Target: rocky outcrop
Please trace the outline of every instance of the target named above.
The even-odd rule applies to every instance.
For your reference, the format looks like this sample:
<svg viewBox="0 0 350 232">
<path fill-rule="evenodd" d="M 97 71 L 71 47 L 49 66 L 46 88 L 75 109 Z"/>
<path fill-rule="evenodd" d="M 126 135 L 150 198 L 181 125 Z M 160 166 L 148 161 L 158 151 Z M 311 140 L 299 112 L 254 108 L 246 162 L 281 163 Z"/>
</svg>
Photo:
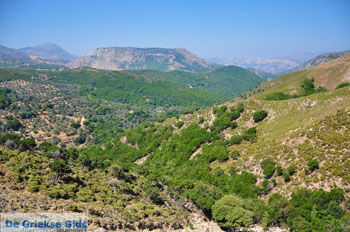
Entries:
<svg viewBox="0 0 350 232">
<path fill-rule="evenodd" d="M 111 47 L 107 48 L 98 48 L 93 52 L 77 59 L 70 63 L 68 67 L 75 68 L 85 66 L 100 69 L 112 70 L 135 69 L 145 69 L 165 71 L 178 70 L 197 72 L 209 70 L 216 67 L 217 65 L 208 61 L 199 58 L 187 50 L 180 48 L 171 49 L 165 48 L 144 48 L 122 47 Z"/>
</svg>

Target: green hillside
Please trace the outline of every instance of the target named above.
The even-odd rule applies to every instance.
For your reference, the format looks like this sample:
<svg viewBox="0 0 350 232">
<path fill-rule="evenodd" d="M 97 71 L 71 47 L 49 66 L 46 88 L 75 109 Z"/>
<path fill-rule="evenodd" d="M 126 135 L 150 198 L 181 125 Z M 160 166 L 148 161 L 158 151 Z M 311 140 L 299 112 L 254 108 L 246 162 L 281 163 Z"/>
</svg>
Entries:
<svg viewBox="0 0 350 232">
<path fill-rule="evenodd" d="M 199 231 L 254 231 L 276 227 L 281 231 L 347 231 L 350 225 L 350 103 L 350 87 L 347 82 L 350 60 L 342 58 L 309 70 L 287 74 L 262 84 L 243 96 L 217 106 L 171 117 L 155 122 L 143 123 L 133 129 L 122 132 L 104 142 L 79 148 L 59 148 L 47 143 L 36 145 L 32 139 L 21 139 L 13 135 L 0 136 L 1 151 L 0 176 L 6 196 L 16 200 L 4 204 L 2 211 L 49 211 L 52 207 L 71 212 L 91 212 L 91 226 L 112 230 L 149 230 L 174 231 L 178 230 Z M 179 72 L 167 73 L 148 71 L 133 71 L 134 78 L 156 83 L 162 78 L 181 78 Z M 101 79 L 91 74 L 86 80 L 89 84 L 94 81 L 92 97 L 110 99 L 98 91 L 100 80 L 110 83 L 115 82 L 113 71 L 110 77 L 107 72 Z M 71 83 L 73 87 L 78 84 L 85 71 L 78 71 L 69 78 L 56 75 L 53 79 L 58 84 Z M 192 74 L 188 74 L 176 83 L 190 80 Z M 216 72 L 229 74 L 232 66 Z M 47 208 L 43 209 L 35 202 L 46 202 Z M 128 72 L 120 72 L 118 77 L 122 79 Z M 26 204 L 21 196 L 31 200 Z M 214 74 L 207 73 L 208 81 Z M 199 81 L 202 74 L 197 74 Z M 77 91 L 84 96 L 85 92 Z"/>
<path fill-rule="evenodd" d="M 163 73 L 163 72 L 147 70 L 129 71 L 127 72 L 131 73 L 135 73 L 156 79 L 165 79 L 175 81 L 181 84 L 187 85 L 194 89 L 207 91 L 213 93 L 223 96 L 227 100 L 231 99 L 238 96 L 243 93 L 253 88 L 259 84 L 265 81 L 264 79 L 253 72 L 243 68 L 236 66 L 225 66 L 211 71 L 199 73 L 195 73 L 180 71 L 179 70 Z"/>
</svg>

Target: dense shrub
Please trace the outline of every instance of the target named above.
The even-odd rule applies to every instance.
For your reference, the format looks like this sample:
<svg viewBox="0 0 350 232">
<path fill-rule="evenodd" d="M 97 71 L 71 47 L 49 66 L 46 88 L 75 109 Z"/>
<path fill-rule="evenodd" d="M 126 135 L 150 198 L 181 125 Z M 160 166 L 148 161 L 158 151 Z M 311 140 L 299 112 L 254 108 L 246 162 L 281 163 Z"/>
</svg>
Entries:
<svg viewBox="0 0 350 232">
<path fill-rule="evenodd" d="M 50 169 L 55 172 L 56 172 L 56 177 L 59 178 L 63 176 L 66 173 L 70 172 L 70 169 L 66 161 L 62 160 L 63 159 L 58 159 L 49 164 Z"/>
<path fill-rule="evenodd" d="M 289 175 L 292 175 L 290 176 L 294 175 L 297 169 L 297 167 L 295 166 L 289 166 L 287 170 Z"/>
<path fill-rule="evenodd" d="M 265 100 L 272 101 L 286 100 L 292 98 L 299 97 L 296 95 L 291 95 L 279 92 L 275 92 L 270 94 L 265 97 Z"/>
<path fill-rule="evenodd" d="M 273 175 L 275 171 L 275 167 L 276 163 L 270 158 L 268 158 L 264 160 L 261 163 L 261 168 L 263 169 L 263 173 L 267 179 L 271 178 Z"/>
<path fill-rule="evenodd" d="M 253 119 L 255 122 L 259 122 L 266 118 L 268 114 L 268 112 L 264 110 L 258 110 L 260 111 L 256 111 L 253 115 Z"/>
<path fill-rule="evenodd" d="M 6 124 L 5 123 L 5 128 L 8 130 L 18 131 L 19 130 L 22 128 L 24 128 L 23 124 L 18 120 L 16 119 L 12 119 L 14 120 L 8 120 Z"/>
<path fill-rule="evenodd" d="M 11 100 L 10 99 L 6 93 L 7 92 L 1 91 L 1 88 L 0 90 L 0 109 L 5 109 L 7 107 L 11 104 Z"/>
<path fill-rule="evenodd" d="M 319 168 L 319 162 L 316 160 L 310 160 L 310 162 L 309 160 L 307 164 L 309 168 L 309 172 L 310 170 L 311 172 Z"/>
<path fill-rule="evenodd" d="M 215 187 L 205 183 L 201 182 L 196 182 L 195 187 L 187 192 L 186 195 L 196 203 L 204 212 L 209 213 L 211 212 L 211 209 L 214 204 L 216 200 L 220 199 L 222 195 L 221 191 L 218 191 Z"/>
<path fill-rule="evenodd" d="M 175 123 L 175 125 L 177 128 L 181 128 L 184 124 L 184 122 L 183 121 L 179 121 Z"/>
<path fill-rule="evenodd" d="M 80 122 L 72 122 L 71 125 L 71 127 L 76 129 L 80 128 L 81 125 Z"/>
<path fill-rule="evenodd" d="M 231 195 L 226 195 L 215 203 L 212 207 L 212 211 L 213 217 L 222 227 L 228 228 L 232 228 L 237 229 L 243 227 L 247 227 L 253 224 L 253 219 L 254 215 L 253 212 L 246 209 L 244 209 L 244 201 L 238 197 Z"/>
<path fill-rule="evenodd" d="M 283 174 L 283 168 L 280 166 L 279 165 L 276 169 L 277 173 L 278 176 L 282 176 Z"/>
</svg>

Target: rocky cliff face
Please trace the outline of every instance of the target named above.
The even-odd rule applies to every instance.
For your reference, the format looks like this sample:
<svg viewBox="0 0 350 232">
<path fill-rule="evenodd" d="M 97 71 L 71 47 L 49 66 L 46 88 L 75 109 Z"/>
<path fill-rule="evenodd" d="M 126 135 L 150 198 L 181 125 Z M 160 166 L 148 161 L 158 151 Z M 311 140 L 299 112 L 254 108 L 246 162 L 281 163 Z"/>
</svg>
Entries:
<svg viewBox="0 0 350 232">
<path fill-rule="evenodd" d="M 199 58 L 185 49 L 178 48 L 174 49 L 160 48 L 143 48 L 121 47 L 111 47 L 109 48 L 98 48 L 93 52 L 77 59 L 70 63 L 69 66 L 73 68 L 84 66 L 100 69 L 114 70 L 129 69 L 146 69 L 166 71 L 176 70 L 180 70 L 196 72 L 205 71 L 216 67 L 217 65 L 208 61 Z"/>
</svg>

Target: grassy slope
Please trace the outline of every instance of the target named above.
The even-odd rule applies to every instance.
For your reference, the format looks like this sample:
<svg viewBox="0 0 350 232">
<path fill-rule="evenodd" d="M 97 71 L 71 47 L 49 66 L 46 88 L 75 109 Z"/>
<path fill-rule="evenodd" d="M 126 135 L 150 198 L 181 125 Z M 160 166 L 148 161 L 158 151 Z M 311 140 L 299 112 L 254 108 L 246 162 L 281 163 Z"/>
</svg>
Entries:
<svg viewBox="0 0 350 232">
<path fill-rule="evenodd" d="M 316 87 L 324 87 L 327 89 L 334 89 L 341 83 L 350 81 L 349 76 L 350 61 L 350 57 L 343 57 L 323 64 L 314 68 L 306 70 L 289 73 L 276 78 L 264 83 L 259 86 L 258 90 L 263 91 L 263 92 L 256 94 L 255 98 L 260 99 L 264 99 L 264 97 L 274 92 L 280 92 L 288 94 L 296 94 L 301 91 L 301 85 L 302 81 L 306 78 L 314 78 L 315 82 L 314 83 Z"/>
<path fill-rule="evenodd" d="M 225 105 L 231 106 L 243 101 L 246 110 L 238 121 L 239 127 L 249 127 L 256 126 L 258 131 L 258 139 L 256 143 L 243 143 L 239 145 L 232 145 L 229 149 L 240 151 L 241 155 L 237 161 L 232 160 L 222 163 L 212 163 L 213 167 L 218 164 L 226 170 L 233 166 L 241 170 L 246 170 L 258 174 L 261 182 L 264 178 L 259 164 L 264 158 L 271 157 L 283 168 L 293 165 L 298 166 L 298 171 L 289 183 L 283 183 L 283 179 L 277 176 L 278 184 L 273 192 L 281 191 L 287 194 L 292 187 L 304 186 L 312 188 L 323 188 L 328 189 L 336 186 L 350 190 L 350 162 L 346 155 L 350 150 L 350 124 L 350 88 L 348 87 L 298 98 L 279 101 L 267 101 L 263 100 L 266 95 L 275 92 L 287 92 L 293 90 L 300 91 L 300 85 L 305 78 L 314 77 L 316 85 L 325 83 L 326 88 L 332 89 L 344 81 L 344 77 L 350 65 L 349 57 L 333 61 L 312 69 L 286 74 L 262 85 L 257 88 L 266 90 L 254 94 L 246 100 L 237 99 Z M 211 108 L 188 115 L 183 115 L 179 120 L 185 121 L 185 127 L 192 122 L 197 122 L 200 116 L 205 117 L 205 122 L 210 124 L 214 118 Z M 321 164 L 321 170 L 310 175 L 304 175 L 309 159 L 318 159 Z M 267 110 L 270 116 L 262 122 L 257 124 L 252 121 L 252 113 L 261 109 Z M 240 133 L 239 129 L 228 129 L 221 133 L 227 138 Z M 169 124 L 176 122 L 176 118 L 170 118 L 164 123 Z M 340 110 L 344 113 L 336 113 Z M 323 131 L 320 135 L 317 131 Z"/>
</svg>

